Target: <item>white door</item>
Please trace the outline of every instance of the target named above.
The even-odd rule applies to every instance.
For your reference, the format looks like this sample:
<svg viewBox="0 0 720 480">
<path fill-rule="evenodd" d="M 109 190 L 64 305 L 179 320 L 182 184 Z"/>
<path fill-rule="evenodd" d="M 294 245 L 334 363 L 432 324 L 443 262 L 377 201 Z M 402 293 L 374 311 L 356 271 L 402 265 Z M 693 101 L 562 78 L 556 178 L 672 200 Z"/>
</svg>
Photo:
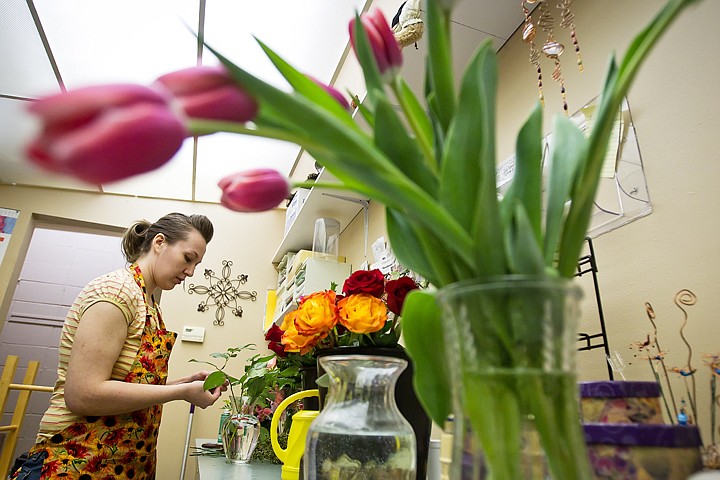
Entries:
<svg viewBox="0 0 720 480">
<path fill-rule="evenodd" d="M 76 296 L 87 282 L 98 276 L 126 265 L 121 249 L 121 237 L 111 234 L 77 232 L 53 228 L 36 228 L 33 233 L 7 318 L 0 337 L 0 369 L 4 364 L 7 355 L 18 355 L 20 359 L 14 382 L 21 383 L 25 373 L 25 368 L 29 360 L 40 360 L 40 369 L 34 383 L 38 385 L 53 386 L 57 377 L 58 347 L 60 332 L 66 315 Z M 25 452 L 34 444 L 40 420 L 48 405 L 50 394 L 43 392 L 32 392 L 21 432 L 16 448 L 14 458 Z M 17 392 L 11 392 L 6 403 L 1 425 L 9 425 L 17 398 Z M 4 439 L 4 435 L 0 435 L 0 447 Z"/>
</svg>

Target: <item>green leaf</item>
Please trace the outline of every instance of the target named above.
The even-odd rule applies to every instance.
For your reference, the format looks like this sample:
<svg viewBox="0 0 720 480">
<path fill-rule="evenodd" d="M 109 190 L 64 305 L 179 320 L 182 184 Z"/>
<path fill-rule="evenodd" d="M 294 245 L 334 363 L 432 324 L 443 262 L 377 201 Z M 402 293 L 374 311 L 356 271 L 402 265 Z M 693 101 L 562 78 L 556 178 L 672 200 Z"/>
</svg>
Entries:
<svg viewBox="0 0 720 480">
<path fill-rule="evenodd" d="M 433 107 L 434 112 L 443 132 L 447 130 L 454 115 L 455 103 L 454 80 L 450 42 L 450 20 L 447 13 L 438 5 L 436 0 L 428 0 L 426 22 L 427 26 L 428 48 L 427 62 L 428 72 L 428 87 L 433 93 L 433 99 L 428 101 Z"/>
<path fill-rule="evenodd" d="M 550 267 L 555 260 L 563 221 L 566 215 L 567 203 L 571 197 L 573 182 L 578 176 L 578 171 L 587 154 L 587 142 L 582 133 L 569 119 L 563 116 L 556 116 L 553 131 L 554 144 L 562 146 L 561 148 L 553 148 L 550 159 L 545 229 L 544 252 L 545 264 Z"/>
<path fill-rule="evenodd" d="M 440 252 L 430 252 L 426 253 L 416 234 L 417 233 L 407 217 L 403 214 L 391 208 L 386 208 L 386 219 L 388 235 L 394 253 L 402 265 L 403 265 L 418 273 L 432 283 L 438 285 L 438 280 L 429 259 L 429 255 L 440 254 Z"/>
<path fill-rule="evenodd" d="M 408 123 L 415 135 L 417 143 L 420 145 L 420 149 L 423 153 L 426 164 L 428 168 L 435 172 L 438 171 L 438 163 L 433 148 L 433 128 L 429 118 L 422 106 L 413 92 L 402 77 L 396 76 L 393 86 Z"/>
<path fill-rule="evenodd" d="M 476 52 L 464 75 L 457 108 L 445 142 L 442 164 L 440 197 L 443 205 L 474 238 L 474 262 L 475 276 L 498 275 L 506 272 L 503 255 L 498 255 L 497 249 L 503 246 L 502 227 L 496 194 L 495 133 L 495 98 L 497 75 L 496 57 L 490 42 L 486 40 Z"/>
<path fill-rule="evenodd" d="M 405 300 L 403 308 L 403 326 L 405 347 L 415 366 L 414 381 L 415 390 L 423 406 L 435 423 L 439 425 L 443 425 L 451 411 L 451 395 L 452 387 L 449 376 L 449 370 L 445 353 L 444 331 L 441 319 L 441 311 L 435 300 L 434 294 L 426 291 L 414 290 L 409 293 Z"/>
<path fill-rule="evenodd" d="M 333 114 L 339 120 L 349 125 L 355 125 L 347 110 L 342 107 L 339 102 L 314 81 L 304 74 L 298 71 L 278 55 L 268 46 L 260 40 L 256 38 L 256 40 L 270 60 L 293 88 L 299 93 L 303 95 L 310 100 Z"/>
<path fill-rule="evenodd" d="M 538 102 L 518 134 L 516 143 L 515 168 L 512 182 L 503 199 L 501 209 L 505 218 L 512 216 L 516 208 L 516 202 L 522 204 L 533 235 L 538 246 L 542 244 L 542 152 L 542 108 Z M 506 220 L 505 225 L 510 224 Z"/>
<path fill-rule="evenodd" d="M 416 141 L 408 135 L 403 124 L 390 103 L 387 99 L 380 99 L 377 104 L 375 130 L 375 143 L 409 179 L 413 181 L 430 195 L 435 196 L 437 189 L 437 179 L 425 162 Z"/>
<path fill-rule="evenodd" d="M 209 374 L 204 381 L 203 386 L 204 390 L 208 391 L 221 386 L 226 382 L 227 378 L 225 374 L 221 371 L 217 370 Z"/>
<path fill-rule="evenodd" d="M 496 74 L 495 56 L 490 52 L 491 43 L 487 40 L 476 52 L 467 69 L 462 82 L 457 110 L 450 126 L 444 147 L 442 162 L 440 199 L 443 205 L 468 232 L 472 231 L 476 213 L 472 207 L 476 204 L 480 183 L 487 181 L 483 177 L 487 169 L 482 163 L 492 164 L 492 181 L 495 185 L 494 126 L 490 124 L 494 121 L 494 105 Z"/>
<path fill-rule="evenodd" d="M 544 273 L 544 260 L 540 244 L 538 243 L 524 205 L 518 198 L 515 204 L 515 209 L 510 228 L 508 230 L 507 241 L 507 247 L 508 263 L 510 266 L 510 273 L 521 274 L 535 274 L 539 275 Z"/>
</svg>

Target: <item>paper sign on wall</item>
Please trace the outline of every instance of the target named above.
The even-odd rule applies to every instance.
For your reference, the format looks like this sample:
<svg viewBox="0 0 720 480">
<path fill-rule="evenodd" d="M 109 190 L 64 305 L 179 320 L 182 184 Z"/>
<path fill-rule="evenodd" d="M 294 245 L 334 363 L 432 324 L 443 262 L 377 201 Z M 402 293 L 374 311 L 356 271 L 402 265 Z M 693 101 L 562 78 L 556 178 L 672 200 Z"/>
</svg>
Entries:
<svg viewBox="0 0 720 480">
<path fill-rule="evenodd" d="M 10 238 L 15 226 L 19 214 L 18 210 L 4 208 L 0 208 L 0 263 L 2 263 Z"/>
</svg>

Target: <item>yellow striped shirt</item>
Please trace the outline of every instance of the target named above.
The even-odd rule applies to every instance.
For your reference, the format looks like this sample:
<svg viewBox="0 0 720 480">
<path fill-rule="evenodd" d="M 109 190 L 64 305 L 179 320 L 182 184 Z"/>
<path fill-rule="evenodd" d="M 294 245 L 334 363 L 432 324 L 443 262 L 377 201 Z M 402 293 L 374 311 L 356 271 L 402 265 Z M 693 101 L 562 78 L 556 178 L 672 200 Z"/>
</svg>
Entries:
<svg viewBox="0 0 720 480">
<path fill-rule="evenodd" d="M 56 382 L 49 406 L 40 423 L 37 441 L 48 438 L 78 420 L 85 418 L 73 414 L 66 407 L 64 397 L 64 388 L 68 364 L 76 330 L 85 310 L 98 302 L 109 302 L 118 307 L 124 315 L 128 325 L 126 339 L 119 357 L 113 367 L 111 379 L 123 381 L 130 370 L 139 349 L 148 309 L 142 291 L 135 281 L 132 272 L 126 268 L 109 273 L 94 279 L 84 287 L 70 308 L 62 329 L 59 348 L 58 378 Z M 157 321 L 157 312 L 150 307 L 151 316 Z"/>
</svg>

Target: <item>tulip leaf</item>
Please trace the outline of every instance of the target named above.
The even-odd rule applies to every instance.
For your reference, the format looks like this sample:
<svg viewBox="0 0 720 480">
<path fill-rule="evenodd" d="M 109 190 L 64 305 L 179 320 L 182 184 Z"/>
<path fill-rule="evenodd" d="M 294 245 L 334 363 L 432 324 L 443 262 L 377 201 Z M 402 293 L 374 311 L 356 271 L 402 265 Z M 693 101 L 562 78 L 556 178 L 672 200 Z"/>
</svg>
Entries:
<svg viewBox="0 0 720 480">
<path fill-rule="evenodd" d="M 494 81 L 492 86 L 484 86 L 481 72 L 485 66 L 484 62 L 490 58 L 490 42 L 485 42 L 476 52 L 464 76 L 460 92 L 460 100 L 444 146 L 441 175 L 442 187 L 440 194 L 441 202 L 458 220 L 467 231 L 471 231 L 475 213 L 473 208 L 476 204 L 478 187 L 484 180 L 481 176 L 486 172 L 481 163 L 490 162 L 494 166 L 495 162 L 488 135 L 493 129 L 487 125 L 488 109 L 494 107 Z M 493 185 L 495 181 L 493 172 Z"/>
<path fill-rule="evenodd" d="M 386 208 L 386 220 L 388 235 L 394 253 L 402 265 L 404 265 L 422 276 L 432 283 L 437 284 L 436 276 L 432 268 L 430 261 L 418 239 L 415 232 L 408 219 L 405 215 L 391 208 Z"/>
<path fill-rule="evenodd" d="M 422 155 L 416 141 L 408 135 L 404 125 L 387 99 L 380 98 L 376 106 L 375 137 L 376 144 L 398 168 L 430 195 L 435 197 L 437 190 L 437 179 L 426 163 L 422 161 Z"/>
<path fill-rule="evenodd" d="M 445 352 L 445 333 L 440 309 L 436 302 L 434 294 L 427 291 L 413 290 L 406 297 L 402 313 L 403 322 L 404 342 L 406 349 L 414 364 L 414 386 L 419 399 L 426 411 L 436 424 L 443 425 L 451 411 L 451 392 L 453 388 L 450 381 L 448 362 Z"/>
<path fill-rule="evenodd" d="M 496 189 L 494 129 L 495 115 L 495 97 L 497 77 L 496 57 L 490 41 L 485 41 L 476 52 L 463 77 L 456 111 L 445 142 L 442 164 L 440 198 L 443 205 L 475 239 L 473 252 L 476 271 L 480 276 L 505 274 L 505 266 L 503 255 L 498 255 L 496 248 L 502 248 L 503 242 L 502 225 L 498 206 Z"/>
<path fill-rule="evenodd" d="M 521 274 L 539 275 L 543 274 L 545 265 L 541 248 L 533 232 L 533 228 L 523 203 L 516 198 L 514 211 L 510 225 L 507 231 L 506 242 L 507 260 L 510 267 L 510 273 Z"/>
<path fill-rule="evenodd" d="M 535 242 L 538 246 L 542 244 L 542 208 L 542 109 L 538 102 L 529 117 L 519 132 L 516 143 L 515 166 L 512 182 L 505 194 L 501 207 L 505 219 L 513 215 L 518 201 L 523 205 L 528 224 L 535 238 Z"/>
<path fill-rule="evenodd" d="M 447 13 L 438 4 L 438 0 L 428 0 L 426 18 L 428 39 L 427 72 L 428 87 L 433 93 L 434 99 L 428 98 L 428 103 L 432 105 L 434 112 L 443 132 L 447 131 L 454 115 L 455 103 L 454 80 L 449 30 L 450 20 Z"/>
<path fill-rule="evenodd" d="M 554 148 L 551 153 L 549 171 L 545 233 L 544 256 L 546 265 L 551 266 L 555 259 L 564 218 L 566 214 L 566 206 L 572 195 L 573 182 L 577 178 L 578 170 L 587 154 L 586 150 L 587 142 L 580 130 L 566 117 L 557 116 L 554 123 L 553 132 L 554 143 L 562 146 L 562 148 Z"/>
<path fill-rule="evenodd" d="M 428 116 L 412 90 L 410 88 L 402 77 L 398 76 L 395 82 L 396 90 L 396 94 L 404 111 L 407 120 L 416 136 L 417 142 L 422 146 L 421 150 L 424 152 L 426 164 L 436 172 L 438 169 L 438 164 L 435 153 L 433 150 L 433 127 Z"/>
<path fill-rule="evenodd" d="M 310 100 L 334 114 L 336 118 L 345 123 L 355 125 L 347 110 L 341 106 L 339 102 L 335 99 L 319 85 L 306 75 L 299 72 L 287 62 L 278 55 L 268 46 L 263 42 L 256 38 L 256 40 L 267 56 L 278 70 L 295 90 L 305 96 Z"/>
</svg>

